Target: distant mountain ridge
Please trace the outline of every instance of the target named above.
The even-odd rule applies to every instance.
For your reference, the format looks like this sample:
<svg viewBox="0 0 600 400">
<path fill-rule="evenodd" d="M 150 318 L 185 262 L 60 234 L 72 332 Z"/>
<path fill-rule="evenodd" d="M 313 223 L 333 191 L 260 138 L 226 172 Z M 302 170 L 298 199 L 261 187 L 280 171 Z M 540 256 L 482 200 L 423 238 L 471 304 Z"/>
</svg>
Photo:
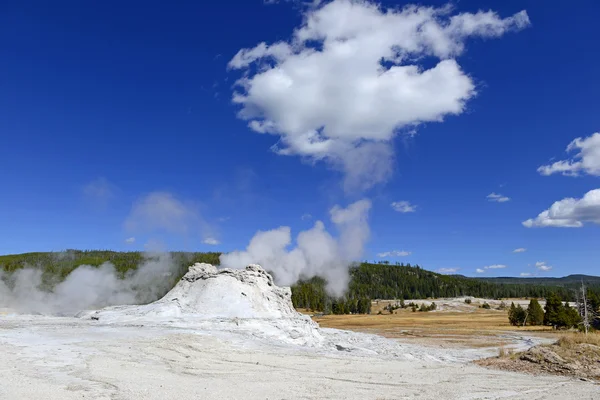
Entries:
<svg viewBox="0 0 600 400">
<path fill-rule="evenodd" d="M 479 280 L 501 284 L 527 284 L 571 287 L 569 286 L 580 285 L 582 281 L 588 285 L 595 285 L 600 284 L 600 276 L 596 276 L 580 274 L 573 274 L 563 277 L 507 277 L 473 278 Z"/>
</svg>

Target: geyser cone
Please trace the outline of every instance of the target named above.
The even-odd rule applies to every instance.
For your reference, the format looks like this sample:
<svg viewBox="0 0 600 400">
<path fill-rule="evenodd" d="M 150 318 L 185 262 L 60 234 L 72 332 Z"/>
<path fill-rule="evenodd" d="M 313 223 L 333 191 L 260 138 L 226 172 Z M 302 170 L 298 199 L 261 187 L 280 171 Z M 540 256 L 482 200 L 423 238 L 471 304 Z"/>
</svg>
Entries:
<svg viewBox="0 0 600 400">
<path fill-rule="evenodd" d="M 219 269 L 209 264 L 194 264 L 172 290 L 161 299 L 148 305 L 111 307 L 98 311 L 82 313 L 79 317 L 95 319 L 100 323 L 117 324 L 138 323 L 168 325 L 178 327 L 194 328 L 204 332 L 217 330 L 235 333 L 250 333 L 254 336 L 268 337 L 297 344 L 310 345 L 318 345 L 322 340 L 318 327 L 310 318 L 299 313 L 293 307 L 290 288 L 276 286 L 271 276 L 259 265 L 252 264 L 242 270 L 232 269 Z"/>
</svg>

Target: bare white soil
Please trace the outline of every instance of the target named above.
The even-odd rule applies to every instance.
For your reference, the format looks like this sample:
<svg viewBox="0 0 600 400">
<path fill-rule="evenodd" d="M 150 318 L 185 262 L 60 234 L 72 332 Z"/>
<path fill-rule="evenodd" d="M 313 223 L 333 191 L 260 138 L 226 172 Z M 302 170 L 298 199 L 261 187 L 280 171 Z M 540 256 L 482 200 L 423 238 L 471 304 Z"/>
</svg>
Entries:
<svg viewBox="0 0 600 400">
<path fill-rule="evenodd" d="M 512 303 L 526 308 L 529 304 L 530 300 L 524 299 L 518 299 L 500 300 L 471 297 L 465 296 L 466 297 L 446 298 L 404 300 L 405 305 L 413 303 L 420 307 L 421 303 L 428 307 L 432 302 L 436 303 L 437 307 L 436 311 L 457 312 L 473 312 L 485 303 L 489 304 L 492 310 L 498 309 L 502 303 L 507 307 Z M 375 300 L 374 303 L 384 305 L 390 304 L 395 305 L 399 304 L 399 300 Z M 543 308 L 545 305 L 545 300 L 542 299 L 538 301 Z M 465 303 L 468 298 L 472 303 Z"/>
<path fill-rule="evenodd" d="M 250 266 L 245 270 L 219 270 L 207 265 L 195 265 L 169 294 L 157 302 L 142 306 L 113 307 L 108 309 L 80 314 L 79 318 L 21 315 L 0 309 L 0 399 L 298 399 L 529 399 L 599 399 L 600 387 L 591 383 L 555 376 L 534 377 L 522 374 L 484 369 L 470 363 L 473 359 L 489 355 L 488 349 L 438 349 L 406 344 L 377 336 L 330 329 L 321 329 L 307 317 L 296 313 L 291 306 L 289 289 L 275 287 L 270 276 L 257 266 Z"/>
<path fill-rule="evenodd" d="M 323 399 L 395 399 L 408 398 L 431 399 L 598 399 L 600 387 L 591 383 L 559 377 L 534 377 L 522 374 L 490 370 L 460 361 L 443 360 L 443 355 L 424 348 L 410 358 L 415 347 L 400 345 L 396 347 L 397 355 L 355 353 L 343 350 L 320 350 L 227 333 L 207 335 L 193 329 L 180 329 L 161 326 L 132 326 L 104 325 L 80 319 L 33 316 L 2 316 L 0 320 L 0 384 L 0 399 L 294 399 L 298 398 Z M 324 330 L 324 336 L 330 335 L 331 330 Z"/>
</svg>

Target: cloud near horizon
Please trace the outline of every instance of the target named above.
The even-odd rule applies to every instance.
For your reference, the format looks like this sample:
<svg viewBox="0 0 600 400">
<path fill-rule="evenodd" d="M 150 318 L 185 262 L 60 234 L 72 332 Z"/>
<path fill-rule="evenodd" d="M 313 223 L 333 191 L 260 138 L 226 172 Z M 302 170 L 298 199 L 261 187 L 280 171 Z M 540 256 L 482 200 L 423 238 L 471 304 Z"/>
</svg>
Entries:
<svg viewBox="0 0 600 400">
<path fill-rule="evenodd" d="M 553 267 L 552 266 L 548 266 L 545 261 L 540 261 L 535 263 L 536 268 L 544 272 L 547 272 L 553 269 Z"/>
<path fill-rule="evenodd" d="M 205 244 L 210 245 L 212 246 L 221 244 L 220 243 L 220 241 L 216 239 L 211 237 L 208 237 L 203 240 L 204 245 Z"/>
<path fill-rule="evenodd" d="M 477 94 L 475 82 L 458 64 L 456 57 L 463 53 L 467 39 L 471 37 L 492 38 L 527 27 L 531 23 L 525 10 L 503 19 L 494 11 L 452 14 L 452 8 L 448 6 L 438 8 L 410 5 L 403 8 L 384 8 L 368 1 L 336 0 L 305 9 L 302 24 L 295 29 L 290 39 L 271 44 L 261 43 L 252 48 L 241 49 L 228 63 L 229 70 L 244 70 L 244 76 L 238 80 L 232 101 L 241 107 L 238 116 L 248 122 L 248 126 L 257 133 L 277 135 L 280 139 L 271 149 L 278 154 L 300 156 L 312 162 L 323 161 L 344 174 L 344 188 L 348 191 L 365 190 L 388 179 L 393 169 L 394 150 L 391 141 L 403 128 L 412 131 L 423 122 L 442 122 L 446 116 L 463 114 L 467 102 Z M 420 61 L 427 58 L 435 60 L 434 65 L 425 67 Z"/>
<path fill-rule="evenodd" d="M 453 274 L 459 271 L 459 268 L 439 268 L 437 271 L 438 273 L 443 274 Z"/>
<path fill-rule="evenodd" d="M 582 228 L 586 222 L 600 224 L 600 189 L 594 189 L 586 193 L 581 199 L 571 198 L 567 198 L 553 203 L 549 209 L 542 211 L 536 218 L 528 219 L 521 224 L 528 228 L 539 227 Z"/>
<path fill-rule="evenodd" d="M 496 264 L 494 265 L 485 266 L 482 268 L 478 268 L 476 269 L 476 273 L 480 273 L 478 274 L 484 273 L 488 270 L 498 269 L 502 269 L 507 268 L 507 266 L 502 264 Z"/>
<path fill-rule="evenodd" d="M 377 257 L 381 258 L 392 257 L 402 257 L 407 256 L 412 254 L 412 252 L 408 251 L 403 251 L 394 250 L 392 251 L 382 252 L 377 254 Z"/>
</svg>

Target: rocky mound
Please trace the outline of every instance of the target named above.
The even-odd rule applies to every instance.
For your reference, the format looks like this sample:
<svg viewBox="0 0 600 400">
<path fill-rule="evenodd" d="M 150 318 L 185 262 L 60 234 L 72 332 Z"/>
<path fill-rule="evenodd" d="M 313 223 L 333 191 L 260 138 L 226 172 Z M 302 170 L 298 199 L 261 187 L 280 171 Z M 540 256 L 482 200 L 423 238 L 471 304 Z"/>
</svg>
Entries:
<svg viewBox="0 0 600 400">
<path fill-rule="evenodd" d="M 172 290 L 161 299 L 148 305 L 111 307 L 96 311 L 82 313 L 78 316 L 109 324 L 166 324 L 177 327 L 192 328 L 203 331 L 234 331 L 238 333 L 248 333 L 254 336 L 274 338 L 286 342 L 304 345 L 318 345 L 324 340 L 318 330 L 318 325 L 308 317 L 300 314 L 293 307 L 290 288 L 276 286 L 271 276 L 259 265 L 248 265 L 245 270 L 219 269 L 209 264 L 194 264 Z"/>
<path fill-rule="evenodd" d="M 510 355 L 503 357 L 484 359 L 477 362 L 479 365 L 514 371 L 532 373 L 546 373 L 560 375 L 572 376 L 587 380 L 593 380 L 600 381 L 600 346 L 587 343 L 577 343 L 566 345 L 560 341 L 552 345 L 541 345 L 533 347 L 524 352 Z"/>
</svg>

